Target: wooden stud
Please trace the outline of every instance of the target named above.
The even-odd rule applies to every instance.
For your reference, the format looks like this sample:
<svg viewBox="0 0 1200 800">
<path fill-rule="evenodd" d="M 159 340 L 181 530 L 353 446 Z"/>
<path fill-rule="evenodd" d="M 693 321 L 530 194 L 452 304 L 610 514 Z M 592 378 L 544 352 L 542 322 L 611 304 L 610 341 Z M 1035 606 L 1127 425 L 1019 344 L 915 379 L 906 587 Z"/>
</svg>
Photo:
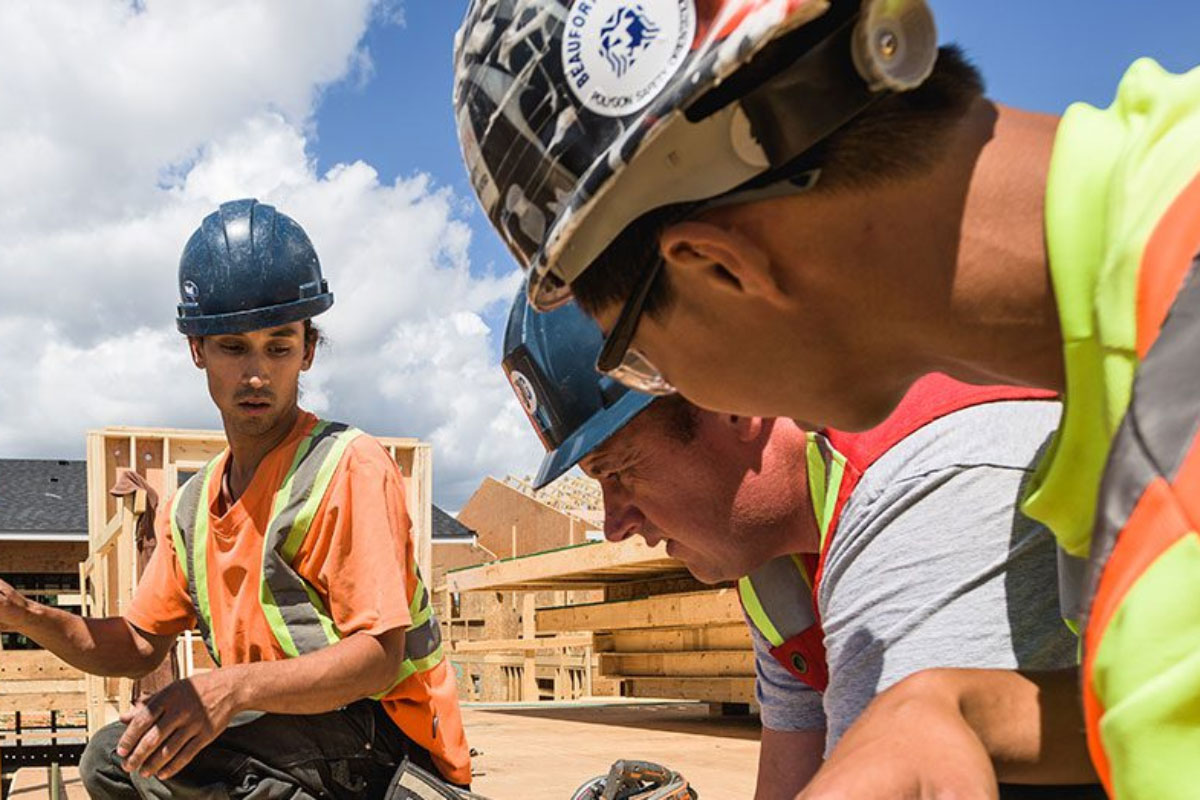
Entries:
<svg viewBox="0 0 1200 800">
<path fill-rule="evenodd" d="M 755 677 L 755 656 L 752 650 L 737 651 L 736 650 L 663 653 L 603 653 L 600 657 L 600 672 L 607 677 L 630 677 L 641 676 L 664 677 Z"/>
<path fill-rule="evenodd" d="M 743 617 L 736 590 L 721 589 L 716 591 L 657 596 L 645 599 L 615 603 L 603 603 L 542 609 L 539 615 L 539 632 L 590 631 L 609 631 L 639 628 L 689 627 L 742 621 Z"/>
</svg>

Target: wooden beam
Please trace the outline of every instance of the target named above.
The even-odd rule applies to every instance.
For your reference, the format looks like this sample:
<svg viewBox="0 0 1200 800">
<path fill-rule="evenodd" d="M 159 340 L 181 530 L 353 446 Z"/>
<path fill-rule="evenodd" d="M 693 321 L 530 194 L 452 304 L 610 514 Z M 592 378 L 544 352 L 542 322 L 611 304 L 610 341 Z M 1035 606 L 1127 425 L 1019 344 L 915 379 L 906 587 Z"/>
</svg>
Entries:
<svg viewBox="0 0 1200 800">
<path fill-rule="evenodd" d="M 12 682 L 36 680 L 48 680 L 83 679 L 84 673 L 61 660 L 50 652 L 43 650 L 8 650 L 0 658 L 0 691 L 12 686 Z"/>
<path fill-rule="evenodd" d="M 604 676 L 625 678 L 643 676 L 678 677 L 755 677 L 755 658 L 752 650 L 740 651 L 720 651 L 675 652 L 671 653 L 604 653 L 600 655 L 600 671 Z"/>
<path fill-rule="evenodd" d="M 466 666 L 492 665 L 516 668 L 522 668 L 525 662 L 524 656 L 515 652 L 508 653 L 454 653 L 448 655 L 448 659 L 455 664 Z M 546 654 L 536 656 L 535 662 L 539 671 L 544 669 L 551 670 L 559 666 L 564 666 L 576 669 L 591 668 L 590 660 L 584 655 L 569 655 L 562 656 Z"/>
<path fill-rule="evenodd" d="M 4 696 L 38 694 L 49 695 L 85 691 L 83 678 L 71 679 L 52 679 L 22 678 L 0 685 L 0 697 Z"/>
<path fill-rule="evenodd" d="M 86 695 L 81 686 L 78 692 L 0 694 L 0 713 L 64 711 L 76 711 L 81 712 L 87 710 L 87 704 Z"/>
<path fill-rule="evenodd" d="M 454 642 L 452 653 L 475 653 L 556 650 L 568 648 L 584 648 L 592 645 L 593 639 L 592 634 L 580 634 L 530 639 L 513 639 L 462 641 Z"/>
<path fill-rule="evenodd" d="M 447 573 L 446 580 L 451 591 L 548 589 L 561 588 L 598 588 L 609 583 L 626 581 L 684 570 L 682 563 L 667 557 L 663 544 L 651 549 L 638 537 L 614 544 L 599 542 L 508 559 L 478 566 L 453 570 Z"/>
<path fill-rule="evenodd" d="M 755 703 L 755 677 L 722 677 L 718 678 L 700 677 L 634 677 L 623 679 L 625 696 L 633 697 L 695 700 L 709 702 L 726 702 Z"/>
<path fill-rule="evenodd" d="M 687 628 L 663 629 L 640 629 L 613 631 L 608 638 L 608 645 L 602 649 L 620 652 L 668 652 L 706 650 L 741 650 L 752 648 L 751 634 L 744 622 Z"/>
<path fill-rule="evenodd" d="M 736 590 L 721 589 L 705 592 L 656 596 L 639 600 L 541 609 L 538 615 L 538 632 L 543 633 L 570 631 L 609 631 L 642 628 L 689 627 L 742 621 L 743 617 Z"/>
</svg>

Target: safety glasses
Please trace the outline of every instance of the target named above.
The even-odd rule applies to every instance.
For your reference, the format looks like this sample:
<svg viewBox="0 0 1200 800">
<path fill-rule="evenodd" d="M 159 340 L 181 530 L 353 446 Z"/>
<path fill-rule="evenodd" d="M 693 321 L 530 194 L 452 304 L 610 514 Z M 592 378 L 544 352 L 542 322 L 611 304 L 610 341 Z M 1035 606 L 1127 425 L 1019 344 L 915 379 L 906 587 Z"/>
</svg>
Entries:
<svg viewBox="0 0 1200 800">
<path fill-rule="evenodd" d="M 606 337 L 597 361 L 597 369 L 632 389 L 653 395 L 662 396 L 675 394 L 677 390 L 665 378 L 660 371 L 639 351 L 631 345 L 644 311 L 647 299 L 665 263 L 661 257 L 657 257 L 633 292 L 626 301 L 612 330 Z"/>
</svg>

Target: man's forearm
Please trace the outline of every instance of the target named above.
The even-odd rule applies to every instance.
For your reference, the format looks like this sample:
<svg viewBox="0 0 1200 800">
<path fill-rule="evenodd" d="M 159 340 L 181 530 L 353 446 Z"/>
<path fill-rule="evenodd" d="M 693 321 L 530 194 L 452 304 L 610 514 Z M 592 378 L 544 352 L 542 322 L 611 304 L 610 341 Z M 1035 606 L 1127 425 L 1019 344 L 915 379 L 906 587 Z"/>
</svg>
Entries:
<svg viewBox="0 0 1200 800">
<path fill-rule="evenodd" d="M 71 665 L 85 672 L 96 675 L 138 678 L 147 674 L 155 668 L 165 653 L 165 648 L 160 652 L 123 618 L 86 618 L 49 606 L 30 602 L 20 632 Z"/>
<path fill-rule="evenodd" d="M 403 628 L 377 636 L 358 633 L 322 650 L 291 659 L 238 665 L 222 668 L 234 697 L 237 709 L 290 714 L 316 714 L 330 711 L 387 689 L 396 680 L 403 655 Z"/>
<path fill-rule="evenodd" d="M 916 674 L 895 687 L 914 696 L 945 700 L 948 708 L 953 706 L 979 738 L 992 760 L 1000 781 L 1016 783 L 1089 783 L 1097 780 L 1088 755 L 1078 691 L 1078 673 L 1075 669 L 1033 673 L 1003 670 L 939 669 Z"/>
<path fill-rule="evenodd" d="M 810 781 L 822 764 L 826 733 L 824 729 L 811 731 L 777 731 L 764 727 L 762 731 L 756 793 L 755 800 L 792 800 Z"/>
</svg>

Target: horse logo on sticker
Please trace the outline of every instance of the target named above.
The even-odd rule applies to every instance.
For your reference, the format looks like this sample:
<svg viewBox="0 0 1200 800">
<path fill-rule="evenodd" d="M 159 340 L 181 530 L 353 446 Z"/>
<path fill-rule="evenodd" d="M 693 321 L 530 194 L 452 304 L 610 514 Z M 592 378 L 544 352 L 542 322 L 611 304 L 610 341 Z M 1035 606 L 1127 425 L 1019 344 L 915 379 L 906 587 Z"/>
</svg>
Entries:
<svg viewBox="0 0 1200 800">
<path fill-rule="evenodd" d="M 562 41 L 562 57 L 564 76 L 568 86 L 583 108 L 600 115 L 610 117 L 626 116 L 645 108 L 664 90 L 690 53 L 696 29 L 695 0 L 573 0 L 567 15 Z"/>
<path fill-rule="evenodd" d="M 618 78 L 623 77 L 628 70 L 636 61 L 638 55 L 651 46 L 660 32 L 660 28 L 651 21 L 641 4 L 620 8 L 610 16 L 600 30 L 600 48 L 601 52 Z"/>
</svg>

